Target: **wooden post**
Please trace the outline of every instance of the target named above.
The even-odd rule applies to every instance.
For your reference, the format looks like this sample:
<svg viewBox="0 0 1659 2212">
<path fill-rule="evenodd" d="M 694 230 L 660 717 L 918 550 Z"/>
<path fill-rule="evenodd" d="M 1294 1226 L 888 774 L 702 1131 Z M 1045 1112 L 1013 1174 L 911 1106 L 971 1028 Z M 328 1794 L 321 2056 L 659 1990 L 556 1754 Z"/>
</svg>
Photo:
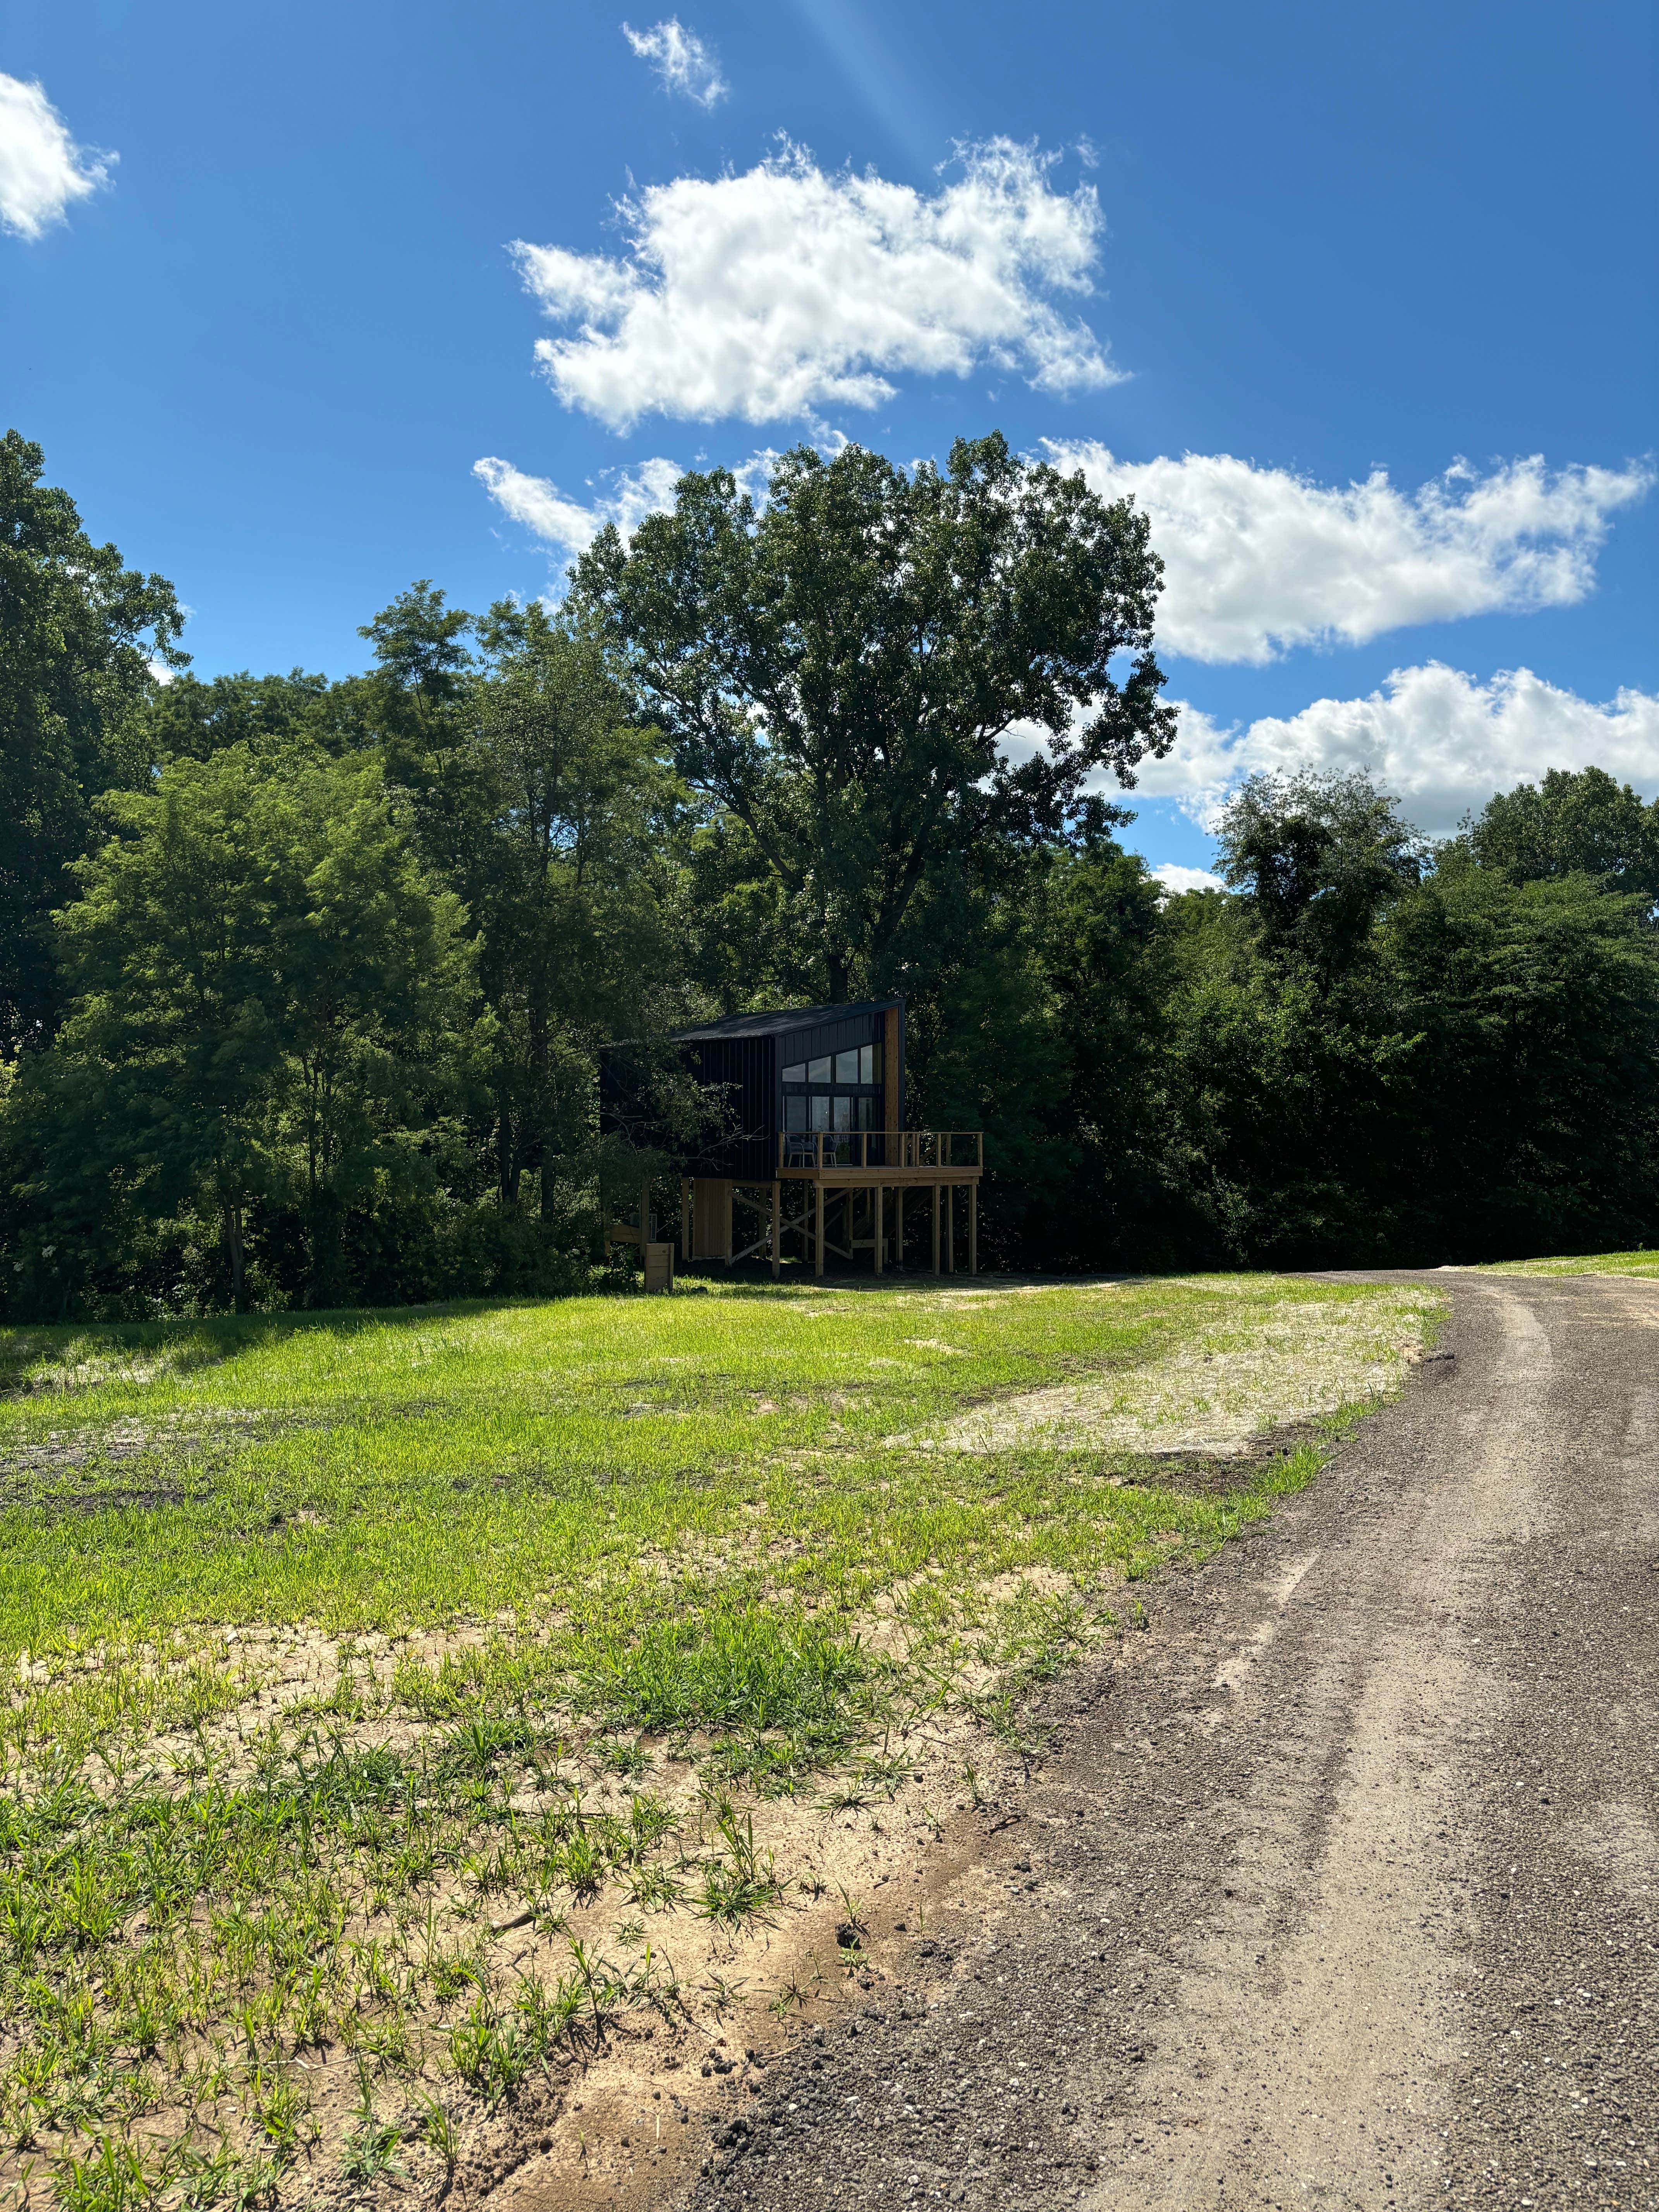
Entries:
<svg viewBox="0 0 1659 2212">
<path fill-rule="evenodd" d="M 932 1249 L 931 1271 L 935 1277 L 940 1273 L 940 1187 L 937 1182 L 932 1188 Z"/>
<path fill-rule="evenodd" d="M 969 1272 L 971 1277 L 976 1275 L 977 1270 L 977 1182 L 969 1184 Z"/>
<path fill-rule="evenodd" d="M 884 1195 L 883 1187 L 878 1184 L 873 1188 L 874 1274 L 880 1276 L 883 1272 L 883 1237 L 884 1224 Z"/>
<path fill-rule="evenodd" d="M 702 1259 L 721 1259 L 730 1263 L 732 1255 L 732 1184 L 730 1179 L 703 1177 L 696 1180 L 693 1213 L 697 1255 Z"/>
<path fill-rule="evenodd" d="M 816 1205 L 814 1243 L 814 1273 L 816 1277 L 822 1278 L 824 1273 L 824 1187 L 821 1179 L 814 1183 Z"/>
<path fill-rule="evenodd" d="M 779 1279 L 781 1269 L 781 1182 L 775 1180 L 771 1187 L 771 1218 L 770 1246 L 771 1273 L 774 1280 Z"/>
<path fill-rule="evenodd" d="M 898 1271 L 902 1272 L 904 1259 L 904 1207 L 905 1188 L 902 1183 L 896 1189 L 895 1265 Z"/>
<path fill-rule="evenodd" d="M 947 1183 L 945 1187 L 945 1272 L 954 1275 L 954 1185 Z"/>
</svg>

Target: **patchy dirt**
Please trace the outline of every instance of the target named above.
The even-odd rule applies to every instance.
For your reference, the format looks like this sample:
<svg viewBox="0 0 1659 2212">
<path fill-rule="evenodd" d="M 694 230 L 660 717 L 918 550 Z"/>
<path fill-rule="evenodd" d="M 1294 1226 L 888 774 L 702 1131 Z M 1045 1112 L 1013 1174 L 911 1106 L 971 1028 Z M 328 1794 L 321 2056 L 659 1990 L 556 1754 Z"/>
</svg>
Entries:
<svg viewBox="0 0 1659 2212">
<path fill-rule="evenodd" d="M 945 1425 L 935 1440 L 942 1449 L 981 1452 L 1027 1449 L 1227 1456 L 1243 1454 L 1267 1429 L 1301 1422 L 1384 1394 L 1397 1385 L 1403 1364 L 1423 1343 L 1430 1316 L 1443 1306 L 1443 1291 L 1410 1284 L 1385 1304 L 1310 1306 L 1305 1299 L 1283 1298 L 1243 1332 L 1223 1321 L 1181 1339 L 1153 1358 L 1118 1371 L 997 1401 Z"/>
</svg>

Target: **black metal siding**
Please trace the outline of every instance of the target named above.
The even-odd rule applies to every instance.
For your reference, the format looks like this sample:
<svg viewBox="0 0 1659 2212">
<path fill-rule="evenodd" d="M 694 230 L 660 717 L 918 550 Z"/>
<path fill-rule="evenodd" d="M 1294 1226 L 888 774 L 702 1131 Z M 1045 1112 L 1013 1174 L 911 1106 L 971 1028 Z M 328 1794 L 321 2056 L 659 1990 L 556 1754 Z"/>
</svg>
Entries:
<svg viewBox="0 0 1659 2212">
<path fill-rule="evenodd" d="M 763 1034 L 682 1038 L 678 1047 L 689 1070 L 713 1091 L 726 1131 L 685 1163 L 685 1172 L 694 1176 L 769 1182 L 778 1170 L 778 1139 L 783 1125 L 782 1067 L 869 1043 L 884 1043 L 887 1002 L 879 1002 L 794 1028 L 780 1026 Z M 600 1060 L 601 1127 L 634 1135 L 635 1141 L 661 1142 L 638 1120 L 639 1079 L 626 1045 L 605 1047 Z M 898 1067 L 884 1075 L 888 1083 L 896 1077 L 900 1127 L 902 1123 L 904 1020 L 900 1001 Z"/>
<path fill-rule="evenodd" d="M 714 1102 L 728 1133 L 688 1165 L 692 1175 L 764 1180 L 775 1171 L 780 1089 L 775 1074 L 777 1039 L 763 1036 L 700 1041 L 681 1046 L 688 1066 L 715 1095 Z"/>
</svg>

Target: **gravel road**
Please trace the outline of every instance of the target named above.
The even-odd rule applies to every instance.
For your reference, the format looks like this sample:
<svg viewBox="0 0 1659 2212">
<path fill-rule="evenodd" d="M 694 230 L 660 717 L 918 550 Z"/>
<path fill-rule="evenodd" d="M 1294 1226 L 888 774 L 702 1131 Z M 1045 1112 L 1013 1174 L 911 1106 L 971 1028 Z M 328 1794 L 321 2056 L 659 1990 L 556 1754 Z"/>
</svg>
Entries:
<svg viewBox="0 0 1659 2212">
<path fill-rule="evenodd" d="M 872 1925 L 870 1985 L 758 2076 L 686 2200 L 700 2212 L 954 2203 L 971 2207 L 1558 2206 L 1659 2206 L 1659 1282 L 1442 1274 L 1455 1298 L 1443 1351 L 1261 1534 L 1147 1594 L 1149 1625 L 1070 1680 L 1055 1701 L 1056 1749 L 1028 1787 L 985 1814 L 927 1928 Z"/>
</svg>

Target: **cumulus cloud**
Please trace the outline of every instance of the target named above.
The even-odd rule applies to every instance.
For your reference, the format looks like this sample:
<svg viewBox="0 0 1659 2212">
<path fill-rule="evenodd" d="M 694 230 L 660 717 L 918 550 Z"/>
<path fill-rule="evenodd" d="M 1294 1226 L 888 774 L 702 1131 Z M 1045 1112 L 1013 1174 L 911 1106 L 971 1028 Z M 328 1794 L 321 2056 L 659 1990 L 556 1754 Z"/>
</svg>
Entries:
<svg viewBox="0 0 1659 2212">
<path fill-rule="evenodd" d="M 1379 469 L 1361 483 L 1334 488 L 1220 453 L 1125 464 L 1098 442 L 1050 442 L 1051 459 L 1109 498 L 1131 494 L 1152 521 L 1152 542 L 1167 566 L 1157 631 L 1165 651 L 1206 661 L 1266 663 L 1292 646 L 1362 641 L 1404 624 L 1574 604 L 1594 586 L 1595 556 L 1615 512 L 1643 496 L 1654 479 L 1650 467 L 1547 469 L 1540 456 L 1517 460 L 1483 475 L 1461 462 L 1413 494 L 1400 491 Z"/>
<path fill-rule="evenodd" d="M 648 513 L 672 507 L 674 486 L 683 471 L 677 463 L 663 458 L 650 459 L 611 478 L 611 489 L 586 504 L 566 496 L 550 479 L 529 475 L 501 459 L 484 456 L 474 464 L 473 472 L 507 514 L 572 560 L 586 549 L 603 526 L 614 522 L 627 538 Z"/>
<path fill-rule="evenodd" d="M 64 218 L 69 205 L 106 182 L 116 157 L 113 154 L 95 155 L 76 145 L 40 82 L 21 81 L 0 71 L 0 227 L 28 240 L 38 239 L 48 226 Z"/>
<path fill-rule="evenodd" d="M 1016 371 L 1039 390 L 1062 393 L 1119 380 L 1098 339 L 1056 301 L 1088 294 L 1102 226 L 1097 195 L 1087 184 L 1066 196 L 1050 188 L 1050 158 L 1002 138 L 963 150 L 960 175 L 930 196 L 869 173 L 825 173 L 805 150 L 790 145 L 744 174 L 675 179 L 623 205 L 629 250 L 618 258 L 518 242 L 513 248 L 526 287 L 551 319 L 574 330 L 538 343 L 538 359 L 559 399 L 622 429 L 650 412 L 689 419 L 810 420 L 824 406 L 872 407 L 893 396 L 898 372 L 964 376 L 979 366 Z"/>
<path fill-rule="evenodd" d="M 1209 827 L 1226 796 L 1247 774 L 1363 770 L 1398 797 L 1407 817 L 1429 836 L 1449 835 L 1465 812 L 1479 810 L 1495 793 L 1540 777 L 1547 769 L 1600 766 L 1649 797 L 1659 795 L 1659 696 L 1622 689 L 1610 702 L 1594 703 L 1522 668 L 1498 673 L 1485 683 L 1441 662 L 1393 671 L 1381 688 L 1362 698 L 1318 700 L 1293 715 L 1226 728 L 1197 708 L 1182 704 L 1177 744 L 1164 760 L 1145 763 L 1138 775 L 1140 794 L 1176 799 L 1194 819 Z"/>
<path fill-rule="evenodd" d="M 1175 896 L 1198 890 L 1226 890 L 1226 885 L 1219 876 L 1209 871 L 1166 861 L 1150 871 L 1153 877 L 1164 885 L 1166 894 Z"/>
<path fill-rule="evenodd" d="M 672 16 L 644 32 L 637 32 L 624 21 L 621 29 L 635 55 L 653 64 L 665 90 L 687 97 L 708 110 L 729 92 L 712 52 L 696 33 L 686 29 Z"/>
</svg>

